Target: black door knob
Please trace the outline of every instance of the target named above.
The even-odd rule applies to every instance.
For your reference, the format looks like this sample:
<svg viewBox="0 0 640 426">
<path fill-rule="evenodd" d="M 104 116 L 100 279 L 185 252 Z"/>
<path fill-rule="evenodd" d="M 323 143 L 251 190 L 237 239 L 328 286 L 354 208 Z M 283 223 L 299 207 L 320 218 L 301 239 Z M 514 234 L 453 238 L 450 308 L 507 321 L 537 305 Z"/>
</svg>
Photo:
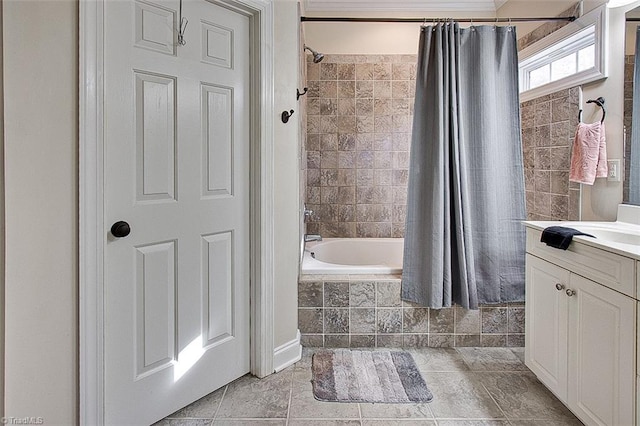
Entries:
<svg viewBox="0 0 640 426">
<path fill-rule="evenodd" d="M 128 223 L 124 221 L 118 221 L 113 224 L 111 228 L 111 232 L 114 237 L 120 238 L 125 237 L 129 235 L 131 231 L 131 229 Z"/>
</svg>

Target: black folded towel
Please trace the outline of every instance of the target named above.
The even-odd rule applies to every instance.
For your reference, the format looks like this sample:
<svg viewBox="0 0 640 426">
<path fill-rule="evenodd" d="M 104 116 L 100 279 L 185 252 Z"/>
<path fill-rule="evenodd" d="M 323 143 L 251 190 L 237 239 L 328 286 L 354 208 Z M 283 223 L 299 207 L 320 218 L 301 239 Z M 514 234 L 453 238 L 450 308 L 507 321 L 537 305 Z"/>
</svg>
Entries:
<svg viewBox="0 0 640 426">
<path fill-rule="evenodd" d="M 580 235 L 596 238 L 593 235 L 587 234 L 572 228 L 560 226 L 552 226 L 544 229 L 541 237 L 541 241 L 552 247 L 566 250 L 569 246 L 572 240 L 573 236 Z"/>
</svg>

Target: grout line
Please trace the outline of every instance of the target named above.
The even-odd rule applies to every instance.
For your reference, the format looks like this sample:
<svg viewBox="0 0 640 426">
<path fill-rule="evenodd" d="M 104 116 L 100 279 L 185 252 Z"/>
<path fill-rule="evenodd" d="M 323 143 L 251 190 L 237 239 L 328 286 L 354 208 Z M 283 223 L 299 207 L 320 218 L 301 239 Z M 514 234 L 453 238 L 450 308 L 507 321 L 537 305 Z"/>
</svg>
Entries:
<svg viewBox="0 0 640 426">
<path fill-rule="evenodd" d="M 360 424 L 362 426 L 363 418 L 362 420 L 362 415 L 361 404 L 359 403 L 357 403 L 358 409 L 359 418 Z"/>
<path fill-rule="evenodd" d="M 506 414 L 500 405 L 491 393 L 487 388 L 484 383 L 483 383 L 479 380 L 481 385 L 489 395 L 492 400 L 496 405 L 499 409 L 503 415 L 504 418 L 508 420 L 508 416 L 507 418 Z"/>
<path fill-rule="evenodd" d="M 326 313 L 325 304 L 325 288 L 326 282 L 323 278 L 322 283 L 322 333 L 323 343 L 322 347 L 326 347 L 326 342 L 325 323 L 325 311 Z"/>
<path fill-rule="evenodd" d="M 218 406 L 215 411 L 213 416 L 213 420 L 215 420 L 216 419 L 221 406 L 224 399 L 229 386 L 228 383 L 225 387 L 224 391 L 219 403 L 218 402 Z"/>
<path fill-rule="evenodd" d="M 295 371 L 295 366 L 291 374 L 290 384 L 289 395 L 287 411 L 285 423 L 285 426 L 289 426 L 290 413 L 291 409 L 292 395 L 294 381 Z"/>
</svg>

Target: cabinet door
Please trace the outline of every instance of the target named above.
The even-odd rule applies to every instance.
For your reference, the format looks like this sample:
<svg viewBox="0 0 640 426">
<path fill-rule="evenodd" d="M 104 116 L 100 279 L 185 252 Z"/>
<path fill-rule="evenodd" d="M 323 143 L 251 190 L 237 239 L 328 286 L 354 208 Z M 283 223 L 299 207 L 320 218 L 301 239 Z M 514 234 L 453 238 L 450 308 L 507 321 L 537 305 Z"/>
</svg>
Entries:
<svg viewBox="0 0 640 426">
<path fill-rule="evenodd" d="M 636 304 L 633 299 L 572 273 L 569 288 L 576 293 L 569 300 L 569 406 L 582 421 L 590 425 L 634 425 L 635 350 Z"/>
<path fill-rule="evenodd" d="M 564 291 L 569 282 L 569 272 L 550 263 L 527 254 L 526 275 L 525 363 L 536 375 L 561 401 L 566 402 L 567 398 L 567 350 L 568 298 Z M 560 290 L 555 286 L 559 284 Z"/>
</svg>

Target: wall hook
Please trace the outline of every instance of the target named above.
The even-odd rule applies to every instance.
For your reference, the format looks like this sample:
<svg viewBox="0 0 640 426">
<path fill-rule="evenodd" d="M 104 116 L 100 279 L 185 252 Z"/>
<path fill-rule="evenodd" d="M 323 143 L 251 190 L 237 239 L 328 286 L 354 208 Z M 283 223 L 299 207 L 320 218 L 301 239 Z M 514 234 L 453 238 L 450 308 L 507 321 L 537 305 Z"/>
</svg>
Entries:
<svg viewBox="0 0 640 426">
<path fill-rule="evenodd" d="M 183 17 L 182 16 L 182 0 L 180 0 L 179 7 L 179 20 L 178 39 L 178 43 L 181 47 L 182 46 L 186 45 L 186 39 L 185 41 L 184 36 L 188 23 L 188 22 L 187 18 Z"/>
<path fill-rule="evenodd" d="M 602 114 L 601 123 L 603 123 L 605 119 L 606 115 L 606 110 L 604 106 L 605 102 L 605 100 L 603 97 L 599 97 L 595 100 L 591 99 L 586 102 L 587 103 L 594 103 L 599 106 L 602 110 Z M 578 117 L 578 121 L 582 123 L 582 109 L 580 109 L 579 112 Z"/>
<path fill-rule="evenodd" d="M 293 115 L 294 111 L 292 108 L 289 112 L 285 110 L 286 111 L 283 111 L 281 115 L 281 119 L 283 123 L 287 123 L 292 115 Z"/>
<path fill-rule="evenodd" d="M 296 100 L 299 100 L 300 97 L 306 94 L 307 94 L 308 88 L 309 87 L 304 87 L 303 90 L 303 92 L 300 92 L 296 87 Z"/>
</svg>

